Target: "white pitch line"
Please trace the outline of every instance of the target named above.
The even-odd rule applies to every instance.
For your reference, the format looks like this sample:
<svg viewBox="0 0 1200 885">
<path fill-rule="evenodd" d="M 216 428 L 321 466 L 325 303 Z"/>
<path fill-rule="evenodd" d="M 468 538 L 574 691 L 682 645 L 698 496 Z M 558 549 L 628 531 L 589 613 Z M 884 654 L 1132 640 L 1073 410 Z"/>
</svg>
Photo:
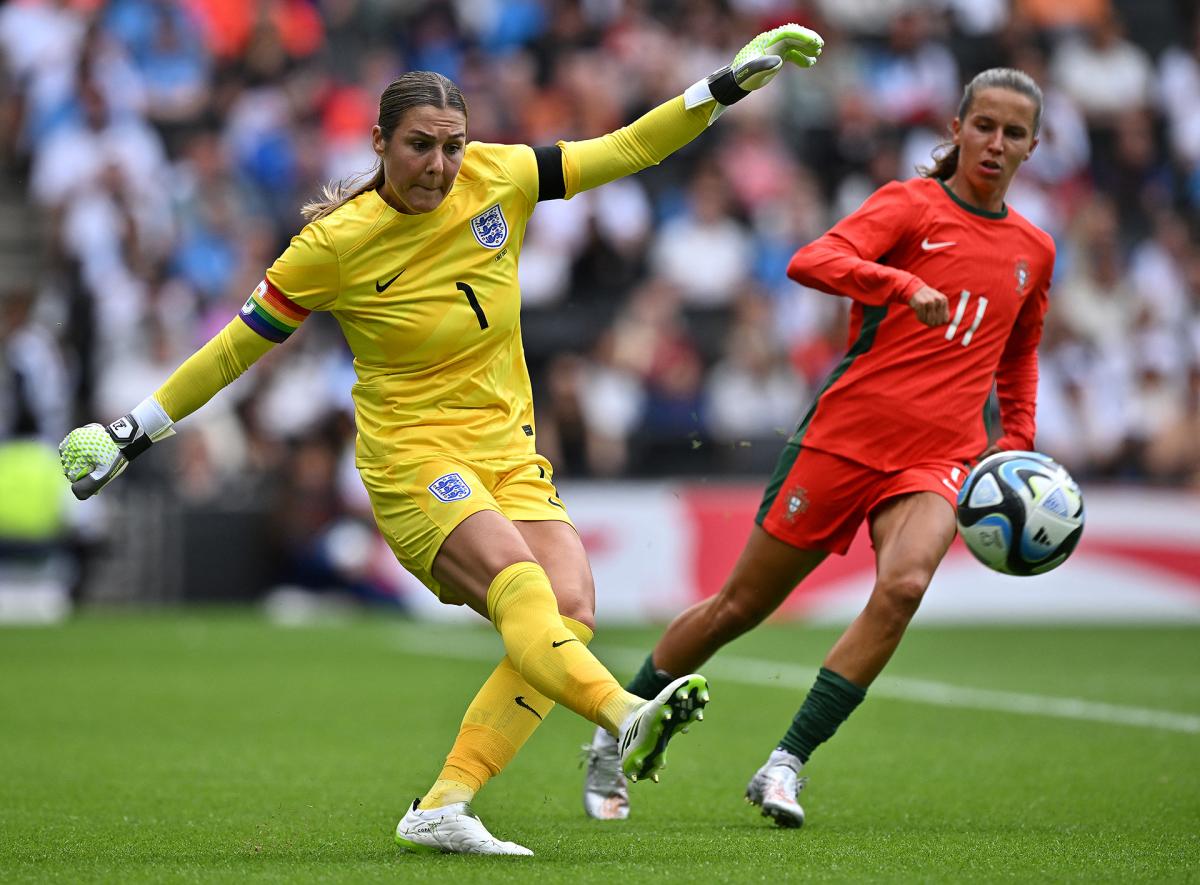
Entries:
<svg viewBox="0 0 1200 885">
<path fill-rule="evenodd" d="M 1155 709 L 1117 705 L 1080 699 L 962 687 L 934 681 L 884 676 L 870 688 L 871 696 L 956 708 L 965 708 L 1141 727 L 1200 735 L 1200 716 Z M 778 687 L 796 691 L 807 691 L 815 677 L 816 665 L 802 665 L 755 658 L 720 656 L 707 664 L 702 670 L 713 679 L 762 687 Z M 426 655 L 465 660 L 496 661 L 502 649 L 498 636 L 493 640 L 472 637 L 464 632 L 434 630 L 403 631 L 402 646 L 405 651 Z M 644 661 L 646 652 L 627 648 L 600 647 L 605 662 L 635 670 Z"/>
</svg>

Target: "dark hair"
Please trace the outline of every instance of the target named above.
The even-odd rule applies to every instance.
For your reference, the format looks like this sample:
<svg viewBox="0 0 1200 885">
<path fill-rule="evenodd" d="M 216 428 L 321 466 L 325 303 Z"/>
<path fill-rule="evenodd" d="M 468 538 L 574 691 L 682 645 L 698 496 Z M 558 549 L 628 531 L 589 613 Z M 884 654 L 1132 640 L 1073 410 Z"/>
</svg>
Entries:
<svg viewBox="0 0 1200 885">
<path fill-rule="evenodd" d="M 991 88 L 1007 89 L 1027 96 L 1032 99 L 1036 107 L 1034 118 L 1033 133 L 1035 137 L 1039 131 L 1043 105 L 1043 94 L 1036 82 L 1027 74 L 1022 71 L 1010 68 L 992 68 L 980 72 L 966 86 L 956 114 L 958 121 L 965 121 L 978 91 Z M 944 142 L 934 151 L 934 166 L 917 168 L 922 177 L 947 180 L 956 172 L 960 149 L 950 142 Z"/>
<path fill-rule="evenodd" d="M 460 111 L 467 117 L 466 101 L 458 87 L 450 80 L 439 73 L 428 71 L 412 71 L 404 74 L 389 84 L 380 97 L 378 121 L 385 143 L 390 140 L 394 131 L 407 111 L 415 107 L 429 106 L 441 109 L 452 108 Z M 385 183 L 383 164 L 379 162 L 366 182 L 362 183 L 362 175 L 327 184 L 319 197 L 305 204 L 301 211 L 306 221 L 310 222 L 326 216 L 347 202 L 368 191 L 377 189 Z"/>
</svg>

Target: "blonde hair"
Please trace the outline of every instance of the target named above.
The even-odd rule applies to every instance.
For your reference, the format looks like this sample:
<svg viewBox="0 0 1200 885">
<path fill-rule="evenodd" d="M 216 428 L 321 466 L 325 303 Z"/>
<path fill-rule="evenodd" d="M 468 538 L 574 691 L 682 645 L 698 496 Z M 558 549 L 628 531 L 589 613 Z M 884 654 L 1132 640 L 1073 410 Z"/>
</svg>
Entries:
<svg viewBox="0 0 1200 885">
<path fill-rule="evenodd" d="M 414 71 L 403 74 L 389 85 L 380 96 L 378 121 L 384 142 L 388 142 L 405 113 L 413 107 L 430 106 L 441 109 L 454 108 L 467 115 L 467 106 L 461 91 L 452 81 L 440 74 L 429 71 Z M 325 184 L 320 196 L 302 205 L 301 212 L 307 223 L 324 217 L 364 193 L 380 188 L 385 182 L 384 166 L 380 161 L 372 172 Z"/>
<path fill-rule="evenodd" d="M 1039 86 L 1027 73 L 1011 68 L 991 68 L 978 73 L 965 87 L 956 116 L 960 122 L 966 119 L 978 91 L 991 88 L 1007 89 L 1028 96 L 1036 105 L 1033 128 L 1034 137 L 1038 134 L 1043 108 L 1043 95 Z M 922 177 L 945 181 L 952 177 L 957 168 L 959 148 L 950 141 L 941 143 L 934 151 L 934 165 L 916 168 Z"/>
</svg>

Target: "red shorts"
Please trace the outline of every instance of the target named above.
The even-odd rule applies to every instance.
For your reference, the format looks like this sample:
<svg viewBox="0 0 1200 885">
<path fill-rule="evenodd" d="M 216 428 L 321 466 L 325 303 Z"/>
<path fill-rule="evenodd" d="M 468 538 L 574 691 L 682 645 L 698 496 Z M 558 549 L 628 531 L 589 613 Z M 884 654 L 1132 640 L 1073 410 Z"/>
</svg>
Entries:
<svg viewBox="0 0 1200 885">
<path fill-rule="evenodd" d="M 928 462 L 893 472 L 879 471 L 837 455 L 789 443 L 785 448 L 765 492 L 756 521 L 771 536 L 800 549 L 822 550 L 841 555 L 845 554 L 864 519 L 870 519 L 881 504 L 897 496 L 921 492 L 932 492 L 943 496 L 953 508 L 968 471 L 962 462 L 952 460 Z"/>
</svg>

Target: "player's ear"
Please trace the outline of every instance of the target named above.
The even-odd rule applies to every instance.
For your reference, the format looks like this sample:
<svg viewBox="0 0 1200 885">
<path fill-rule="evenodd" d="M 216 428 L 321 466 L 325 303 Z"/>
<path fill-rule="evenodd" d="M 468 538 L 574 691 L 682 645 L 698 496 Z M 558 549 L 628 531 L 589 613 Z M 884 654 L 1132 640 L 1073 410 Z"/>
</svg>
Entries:
<svg viewBox="0 0 1200 885">
<path fill-rule="evenodd" d="M 960 146 L 961 130 L 961 121 L 957 117 L 952 120 L 950 125 L 951 133 L 951 141 L 954 146 Z"/>
<path fill-rule="evenodd" d="M 1035 149 L 1038 145 L 1040 143 L 1040 139 L 1035 136 L 1032 140 L 1029 148 L 1024 158 L 1024 160 L 1030 159 Z"/>
<path fill-rule="evenodd" d="M 385 143 L 381 127 L 377 124 L 372 127 L 371 135 L 372 143 L 374 151 L 378 156 L 382 157 L 385 149 Z"/>
</svg>

